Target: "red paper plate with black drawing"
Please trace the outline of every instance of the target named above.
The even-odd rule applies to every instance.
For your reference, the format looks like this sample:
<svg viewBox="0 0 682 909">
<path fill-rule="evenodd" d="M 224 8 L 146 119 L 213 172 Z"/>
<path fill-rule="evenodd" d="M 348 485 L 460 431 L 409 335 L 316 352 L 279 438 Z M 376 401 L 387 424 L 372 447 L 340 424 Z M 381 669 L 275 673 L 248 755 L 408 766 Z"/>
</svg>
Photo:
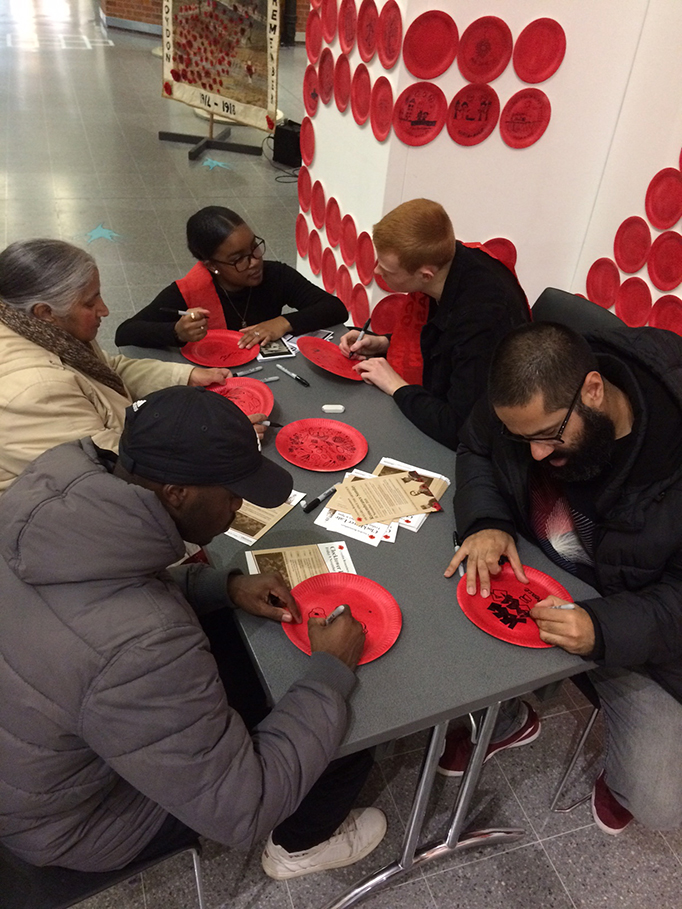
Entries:
<svg viewBox="0 0 682 909">
<path fill-rule="evenodd" d="M 315 141 L 314 128 L 311 119 L 307 116 L 302 119 L 300 134 L 300 147 L 303 164 L 309 166 L 313 161 L 315 149 Z"/>
<path fill-rule="evenodd" d="M 651 246 L 651 234 L 649 226 L 645 220 L 638 216 L 631 216 L 624 220 L 619 227 L 614 240 L 614 258 L 619 268 L 626 273 L 633 273 L 638 271 L 645 265 Z"/>
<path fill-rule="evenodd" d="M 299 213 L 296 219 L 295 230 L 295 234 L 297 250 L 300 256 L 306 257 L 308 252 L 309 234 L 309 229 L 306 218 L 303 214 Z"/>
<path fill-rule="evenodd" d="M 245 377 L 232 377 L 227 379 L 224 385 L 216 384 L 208 386 L 208 390 L 216 392 L 232 401 L 245 415 L 258 414 L 269 416 L 274 405 L 274 396 L 268 385 L 256 379 Z"/>
<path fill-rule="evenodd" d="M 278 432 L 276 443 L 277 450 L 284 459 L 296 466 L 318 472 L 330 472 L 347 470 L 356 465 L 364 458 L 368 450 L 368 445 L 364 436 L 355 428 L 339 421 L 321 418 L 308 418 L 289 423 Z"/>
<path fill-rule="evenodd" d="M 322 264 L 321 269 L 324 288 L 329 293 L 334 293 L 336 284 L 337 266 L 333 251 L 327 246 L 322 253 Z"/>
<path fill-rule="evenodd" d="M 674 295 L 666 295 L 659 298 L 653 306 L 649 320 L 649 325 L 653 327 L 666 329 L 682 335 L 682 300 L 678 297 Z"/>
<path fill-rule="evenodd" d="M 361 376 L 352 368 L 359 362 L 356 358 L 350 359 L 343 354 L 338 346 L 330 341 L 309 336 L 300 338 L 298 343 L 299 351 L 309 360 L 321 368 L 338 376 L 356 381 L 362 381 Z"/>
<path fill-rule="evenodd" d="M 452 17 L 442 10 L 429 10 L 416 18 L 407 29 L 403 44 L 403 59 L 408 70 L 419 79 L 431 79 L 440 75 L 450 67 L 456 56 L 459 39 L 458 29 Z"/>
<path fill-rule="evenodd" d="M 383 7 L 379 16 L 377 28 L 377 53 L 382 66 L 386 69 L 391 69 L 400 57 L 402 41 L 402 19 L 400 9 L 395 0 L 387 0 Z"/>
<path fill-rule="evenodd" d="M 470 24 L 461 37 L 457 60 L 461 74 L 470 82 L 490 82 L 499 77 L 507 66 L 512 55 L 513 41 L 510 29 L 502 19 L 494 16 L 485 16 Z"/>
<path fill-rule="evenodd" d="M 384 141 L 390 133 L 393 114 L 393 95 L 391 83 L 385 76 L 380 76 L 375 83 L 371 90 L 370 109 L 371 127 L 375 138 L 379 141 Z"/>
<path fill-rule="evenodd" d="M 354 325 L 363 326 L 369 317 L 369 300 L 367 292 L 365 288 L 362 284 L 356 284 L 351 295 L 350 310 Z"/>
<path fill-rule="evenodd" d="M 401 610 L 396 600 L 385 588 L 366 577 L 342 572 L 334 572 L 310 577 L 297 585 L 290 591 L 301 609 L 302 623 L 282 623 L 282 627 L 289 638 L 304 653 L 311 654 L 307 620 L 312 616 L 325 618 L 339 605 L 346 604 L 354 618 L 362 624 L 366 635 L 365 643 L 359 664 L 365 664 L 380 657 L 391 648 L 399 636 L 402 625 Z"/>
<path fill-rule="evenodd" d="M 351 79 L 350 64 L 347 55 L 341 54 L 337 59 L 334 71 L 334 97 L 336 105 L 339 111 L 344 112 L 348 105 L 350 98 Z"/>
<path fill-rule="evenodd" d="M 403 91 L 397 100 L 393 115 L 393 129 L 398 138 L 408 146 L 423 146 L 435 139 L 444 126 L 447 115 L 447 100 L 439 87 L 429 82 L 417 82 Z"/>
<path fill-rule="evenodd" d="M 358 125 L 363 125 L 368 119 L 370 111 L 371 87 L 371 80 L 366 66 L 362 63 L 359 63 L 353 75 L 351 85 L 351 106 L 353 117 Z"/>
<path fill-rule="evenodd" d="M 321 269 L 322 249 L 321 239 L 317 231 L 314 229 L 310 231 L 308 247 L 308 261 L 311 269 L 315 275 L 319 275 Z"/>
<path fill-rule="evenodd" d="M 316 228 L 321 229 L 325 222 L 326 201 L 323 188 L 321 183 L 318 179 L 312 186 L 311 203 L 311 215 Z"/>
<path fill-rule="evenodd" d="M 253 359 L 258 355 L 261 347 L 257 344 L 250 349 L 238 347 L 238 343 L 244 337 L 241 332 L 222 329 L 207 330 L 206 336 L 199 341 L 186 343 L 181 350 L 183 356 L 192 362 L 203 366 L 214 367 L 229 367 L 241 365 Z"/>
<path fill-rule="evenodd" d="M 589 300 L 607 309 L 611 308 L 615 302 L 616 294 L 620 285 L 620 275 L 618 269 L 613 261 L 605 256 L 594 262 L 588 272 L 586 280 L 586 293 Z"/>
<path fill-rule="evenodd" d="M 331 43 L 335 38 L 337 26 L 337 0 L 322 0 L 320 12 L 321 26 L 322 34 L 327 43 Z"/>
<path fill-rule="evenodd" d="M 349 54 L 355 44 L 357 24 L 357 13 L 355 0 L 342 0 L 339 10 L 338 21 L 338 29 L 339 41 L 341 49 L 344 54 Z"/>
<path fill-rule="evenodd" d="M 358 13 L 357 26 L 357 44 L 361 59 L 366 63 L 370 61 L 375 54 L 376 48 L 378 21 L 378 11 L 374 0 L 363 0 Z"/>
<path fill-rule="evenodd" d="M 309 61 L 313 64 L 317 63 L 322 46 L 322 31 L 319 13 L 315 10 L 311 9 L 308 15 L 305 32 L 305 39 L 306 49 Z"/>
<path fill-rule="evenodd" d="M 360 281 L 365 285 L 369 285 L 373 279 L 376 262 L 376 254 L 373 242 L 371 237 L 367 232 L 363 231 L 357 236 L 356 253 L 356 267 Z"/>
<path fill-rule="evenodd" d="M 343 303 L 348 311 L 349 310 L 353 287 L 353 283 L 348 269 L 345 264 L 340 264 L 337 270 L 336 285 L 336 295 Z"/>
<path fill-rule="evenodd" d="M 458 144 L 464 146 L 472 146 L 483 142 L 494 130 L 499 118 L 500 106 L 497 94 L 487 83 L 467 84 L 455 95 L 448 108 L 446 124 L 449 135 Z"/>
<path fill-rule="evenodd" d="M 645 207 L 647 216 L 651 224 L 657 229 L 666 230 L 674 225 L 682 216 L 682 173 L 674 168 L 665 168 L 657 173 L 650 182 L 645 196 Z"/>
<path fill-rule="evenodd" d="M 501 237 L 497 237 L 486 241 L 483 246 L 508 268 L 513 271 L 515 267 L 517 259 L 517 251 L 515 245 L 511 240 Z"/>
<path fill-rule="evenodd" d="M 298 180 L 298 196 L 300 206 L 303 212 L 307 212 L 310 208 L 312 191 L 312 181 L 309 170 L 304 165 L 299 169 Z"/>
<path fill-rule="evenodd" d="M 319 97 L 317 70 L 312 64 L 309 64 L 304 73 L 303 88 L 303 98 L 306 111 L 309 116 L 314 116 L 318 107 Z"/>
<path fill-rule="evenodd" d="M 672 231 L 666 231 L 658 236 L 652 245 L 648 258 L 647 266 L 649 275 L 652 281 L 658 289 L 668 291 L 677 287 L 682 281 L 682 237 L 679 233 Z"/>
<path fill-rule="evenodd" d="M 318 70 L 318 88 L 320 99 L 324 104 L 328 104 L 332 98 L 334 81 L 334 71 L 335 65 L 333 55 L 330 49 L 327 47 L 321 52 Z"/>
<path fill-rule="evenodd" d="M 546 648 L 552 646 L 541 640 L 536 622 L 530 616 L 530 609 L 547 596 L 553 595 L 569 602 L 574 600 L 561 584 L 541 571 L 528 566 L 523 567 L 529 582 L 525 584 L 517 580 L 510 564 L 505 563 L 497 576 L 491 576 L 491 589 L 489 597 L 483 598 L 478 591 L 473 595 L 467 594 L 467 576 L 460 579 L 457 588 L 457 599 L 464 614 L 483 631 L 503 641 L 530 648 Z"/>
<path fill-rule="evenodd" d="M 357 232 L 354 220 L 351 215 L 345 215 L 342 219 L 341 223 L 340 240 L 340 247 L 343 260 L 347 266 L 353 265 L 355 261 L 357 240 Z"/>
<path fill-rule="evenodd" d="M 409 295 L 405 294 L 390 294 L 377 302 L 374 307 L 371 314 L 372 319 L 371 324 L 371 330 L 377 334 L 389 334 L 393 332 L 397 318 L 398 318 L 403 308 L 409 300 Z"/>
<path fill-rule="evenodd" d="M 566 37 L 563 28 L 556 20 L 549 18 L 539 18 L 525 27 L 516 40 L 513 53 L 513 65 L 517 75 L 526 83 L 535 84 L 545 81 L 556 72 L 563 60 L 566 49 Z"/>
<path fill-rule="evenodd" d="M 511 97 L 504 108 L 500 117 L 500 133 L 503 140 L 507 145 L 513 148 L 526 148 L 537 142 L 544 133 L 551 119 L 551 106 L 547 95 L 539 89 L 530 88 L 521 90 Z"/>
<path fill-rule="evenodd" d="M 334 197 L 330 197 L 327 201 L 325 219 L 325 227 L 327 240 L 332 246 L 336 247 L 339 243 L 341 227 L 341 216 L 339 204 Z"/>
<path fill-rule="evenodd" d="M 647 283 L 639 277 L 631 277 L 623 282 L 617 291 L 615 305 L 615 314 L 630 327 L 641 327 L 647 324 L 652 308 L 652 298 L 651 291 Z"/>
</svg>

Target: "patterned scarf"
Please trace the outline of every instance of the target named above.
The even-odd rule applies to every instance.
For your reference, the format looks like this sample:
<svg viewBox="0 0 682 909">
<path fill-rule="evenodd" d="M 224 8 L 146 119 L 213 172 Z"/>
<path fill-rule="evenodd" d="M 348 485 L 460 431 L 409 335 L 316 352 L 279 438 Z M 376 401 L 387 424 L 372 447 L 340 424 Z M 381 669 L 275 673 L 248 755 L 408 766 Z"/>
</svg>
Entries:
<svg viewBox="0 0 682 909">
<path fill-rule="evenodd" d="M 124 397 L 129 397 L 121 377 L 109 366 L 97 356 L 89 344 L 82 342 L 65 330 L 49 322 L 30 316 L 0 300 L 0 321 L 20 336 L 57 355 L 65 364 L 106 385 Z"/>
</svg>

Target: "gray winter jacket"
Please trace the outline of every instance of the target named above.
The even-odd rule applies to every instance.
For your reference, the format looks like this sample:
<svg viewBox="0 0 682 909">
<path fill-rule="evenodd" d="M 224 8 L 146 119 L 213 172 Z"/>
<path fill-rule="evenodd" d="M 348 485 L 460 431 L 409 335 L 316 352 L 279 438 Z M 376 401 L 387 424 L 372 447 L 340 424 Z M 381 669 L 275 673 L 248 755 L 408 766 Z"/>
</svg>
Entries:
<svg viewBox="0 0 682 909">
<path fill-rule="evenodd" d="M 183 591 L 163 568 L 180 557 L 185 549 L 173 522 L 151 491 L 128 484 L 107 472 L 90 440 L 64 444 L 40 456 L 0 499 L 0 840 L 27 862 L 101 871 L 126 865 L 153 837 L 169 812 L 204 835 L 231 846 L 247 847 L 291 814 L 334 755 L 346 728 L 346 701 L 356 676 L 335 657 L 315 653 L 307 671 L 250 737 L 240 717 L 229 707 L 207 640 Z M 226 573 L 205 567 L 186 576 L 185 593 L 199 611 L 219 601 L 227 605 Z"/>
</svg>

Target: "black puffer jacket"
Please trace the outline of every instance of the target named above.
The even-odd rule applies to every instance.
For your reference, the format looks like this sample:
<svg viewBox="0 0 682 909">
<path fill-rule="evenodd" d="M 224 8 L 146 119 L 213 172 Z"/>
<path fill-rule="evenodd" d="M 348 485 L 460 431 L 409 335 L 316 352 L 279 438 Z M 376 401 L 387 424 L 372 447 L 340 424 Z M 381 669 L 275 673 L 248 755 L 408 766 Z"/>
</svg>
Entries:
<svg viewBox="0 0 682 909">
<path fill-rule="evenodd" d="M 680 421 L 670 429 L 669 445 L 679 447 L 682 422 L 682 338 L 667 331 L 648 328 L 586 335 L 599 358 L 601 371 L 608 377 L 610 364 L 629 374 L 628 391 L 636 416 L 633 432 L 636 436 L 626 463 L 610 477 L 596 503 L 601 518 L 595 526 L 594 547 L 596 586 L 602 596 L 579 603 L 590 612 L 603 642 L 600 662 L 607 666 L 643 668 L 678 700 L 682 701 L 682 459 L 669 459 L 671 466 L 661 477 L 659 456 L 647 445 L 650 410 L 632 371 L 643 369 L 665 387 L 680 409 Z M 478 403 L 461 434 L 462 441 L 457 454 L 455 512 L 458 530 L 462 537 L 485 528 L 494 527 L 535 538 L 529 522 L 529 473 L 532 462 L 529 448 L 503 438 L 499 422 L 484 399 Z M 649 457 L 652 471 L 645 469 Z"/>
</svg>

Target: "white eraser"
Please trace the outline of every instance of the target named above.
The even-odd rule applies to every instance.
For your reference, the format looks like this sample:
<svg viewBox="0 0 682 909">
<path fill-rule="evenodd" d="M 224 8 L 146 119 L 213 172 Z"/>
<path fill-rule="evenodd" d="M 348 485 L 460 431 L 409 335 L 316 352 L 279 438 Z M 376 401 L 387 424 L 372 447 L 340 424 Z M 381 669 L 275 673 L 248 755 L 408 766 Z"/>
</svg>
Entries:
<svg viewBox="0 0 682 909">
<path fill-rule="evenodd" d="M 345 412 L 345 406 L 340 404 L 326 404 L 322 406 L 322 411 L 326 413 L 341 413 Z"/>
</svg>

